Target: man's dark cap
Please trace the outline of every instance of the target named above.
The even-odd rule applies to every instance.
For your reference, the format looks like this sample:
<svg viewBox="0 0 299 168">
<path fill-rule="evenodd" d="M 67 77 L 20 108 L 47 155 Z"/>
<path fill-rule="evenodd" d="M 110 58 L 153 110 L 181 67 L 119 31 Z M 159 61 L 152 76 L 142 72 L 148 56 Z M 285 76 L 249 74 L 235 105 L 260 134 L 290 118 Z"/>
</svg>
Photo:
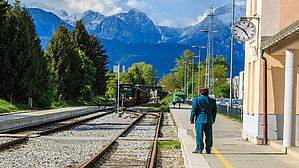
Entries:
<svg viewBox="0 0 299 168">
<path fill-rule="evenodd" d="M 209 88 L 200 88 L 199 91 L 209 91 Z"/>
</svg>

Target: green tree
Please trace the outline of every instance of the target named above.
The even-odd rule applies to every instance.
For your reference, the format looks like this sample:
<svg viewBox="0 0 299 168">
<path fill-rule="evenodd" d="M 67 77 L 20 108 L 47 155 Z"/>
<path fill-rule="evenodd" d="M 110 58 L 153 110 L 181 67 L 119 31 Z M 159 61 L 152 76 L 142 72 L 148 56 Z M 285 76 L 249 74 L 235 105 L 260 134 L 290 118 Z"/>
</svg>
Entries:
<svg viewBox="0 0 299 168">
<path fill-rule="evenodd" d="M 194 66 L 193 77 L 193 93 L 194 93 L 193 97 L 197 97 L 198 85 L 198 63 L 194 61 L 193 60 L 195 54 L 190 51 L 191 50 L 186 50 L 180 58 L 175 60 L 176 64 L 176 66 L 171 70 L 175 73 L 173 74 L 169 74 L 164 76 L 160 81 L 160 85 L 161 85 L 165 86 L 164 90 L 169 92 L 173 92 L 178 90 L 182 90 L 184 86 L 184 80 L 188 81 L 188 86 L 186 81 L 185 85 L 186 83 L 186 91 L 188 87 L 189 96 L 190 95 L 191 97 L 192 89 L 192 65 Z M 215 89 L 225 83 L 228 77 L 227 72 L 228 74 L 228 67 L 227 58 L 224 58 L 223 55 L 218 55 L 213 59 L 214 63 L 214 75 L 215 81 L 214 85 Z M 206 62 L 204 61 L 205 62 L 200 62 L 200 87 L 204 87 L 205 81 L 206 66 Z"/>
<path fill-rule="evenodd" d="M 84 24 L 83 24 L 81 20 L 80 20 L 75 23 L 75 28 L 72 32 L 72 35 L 75 47 L 79 49 L 85 53 L 86 57 L 90 59 L 92 61 L 92 65 L 95 69 L 95 71 L 93 74 L 94 79 L 90 85 L 90 91 L 94 92 L 97 95 L 104 95 L 106 90 L 107 83 L 108 77 L 107 79 L 106 73 L 108 72 L 108 68 L 107 64 L 109 63 L 107 54 L 106 56 L 105 54 L 106 50 L 103 50 L 103 46 L 99 40 L 93 35 L 89 35 Z"/>
<path fill-rule="evenodd" d="M 179 90 L 181 88 L 181 84 L 178 80 L 174 74 L 173 76 L 170 72 L 169 74 L 165 75 L 160 79 L 159 84 L 159 85 L 163 87 L 163 91 L 171 93 L 177 91 L 175 90 Z"/>
<path fill-rule="evenodd" d="M 109 76 L 109 80 L 107 86 L 106 97 L 113 98 L 117 97 L 116 96 L 117 90 L 117 74 L 113 73 L 111 73 L 107 76 Z"/>
<path fill-rule="evenodd" d="M 222 98 L 228 98 L 230 93 L 230 87 L 229 83 L 225 82 L 227 83 L 222 83 L 222 84 L 215 88 L 215 97 Z"/>
<path fill-rule="evenodd" d="M 53 74 L 54 75 L 52 79 L 56 89 L 56 95 L 58 96 L 62 95 L 66 100 L 77 100 L 80 96 L 80 92 L 84 84 L 82 84 L 82 76 L 84 76 L 84 72 L 81 71 L 82 67 L 82 60 L 78 52 L 74 49 L 74 45 L 71 34 L 66 26 L 61 23 L 56 30 L 49 42 L 49 44 L 46 49 L 46 53 L 51 61 L 51 66 Z"/>
<path fill-rule="evenodd" d="M 156 85 L 157 84 L 156 80 L 157 76 L 157 71 L 153 69 L 153 66 L 144 62 L 139 62 L 141 63 L 136 63 L 131 66 L 133 67 L 128 68 L 127 72 L 121 75 L 121 82 L 124 83 L 131 84 L 135 84 L 133 85 L 139 84 L 143 85 L 148 86 Z"/>
<path fill-rule="evenodd" d="M 96 39 L 98 38 L 93 35 L 90 35 L 90 48 L 92 49 L 91 52 L 92 53 L 89 57 L 93 62 L 93 67 L 97 68 L 96 69 L 95 78 L 94 76 L 95 80 L 93 83 L 92 87 L 94 91 L 97 95 L 105 95 L 105 93 L 107 89 L 107 84 L 108 78 L 107 73 L 109 69 L 108 68 L 108 64 L 111 62 L 108 60 L 108 56 L 105 54 L 106 52 L 105 48 L 104 50 L 104 45 L 102 45 L 100 40 Z"/>
<path fill-rule="evenodd" d="M 6 40 L 3 41 L 3 55 L 4 64 L 2 68 L 4 75 L 1 75 L 1 81 L 5 82 L 1 86 L 1 90 L 6 90 L 0 94 L 6 99 L 11 99 L 17 103 L 26 103 L 29 97 L 33 98 L 34 102 L 35 103 L 41 106 L 47 106 L 51 100 L 51 93 L 47 96 L 43 96 L 43 91 L 47 92 L 51 89 L 49 79 L 49 72 L 47 59 L 44 57 L 44 53 L 40 45 L 40 41 L 36 33 L 32 17 L 29 11 L 25 8 L 21 8 L 19 0 L 15 0 L 14 7 L 8 14 L 7 20 L 3 30 L 5 33 Z"/>
<path fill-rule="evenodd" d="M 11 41 L 10 37 L 12 33 L 8 31 L 10 30 L 8 24 L 9 13 L 11 13 L 11 8 L 9 4 L 5 1 L 0 1 L 0 50 L 0 82 L 0 96 L 7 99 L 8 98 L 10 93 L 12 92 L 13 88 L 10 84 L 9 86 L 9 81 L 7 81 L 9 78 L 10 66 L 11 68 L 10 62 L 10 58 L 9 45 Z"/>
<path fill-rule="evenodd" d="M 75 49 L 78 53 L 81 59 L 81 66 L 80 71 L 82 75 L 81 76 L 81 81 L 82 87 L 80 92 L 81 96 L 80 99 L 89 101 L 91 100 L 91 96 L 90 96 L 93 92 L 92 88 L 92 84 L 95 80 L 94 77 L 96 70 L 97 69 L 92 66 L 93 64 L 92 60 L 87 57 L 84 52 L 78 49 Z"/>
</svg>

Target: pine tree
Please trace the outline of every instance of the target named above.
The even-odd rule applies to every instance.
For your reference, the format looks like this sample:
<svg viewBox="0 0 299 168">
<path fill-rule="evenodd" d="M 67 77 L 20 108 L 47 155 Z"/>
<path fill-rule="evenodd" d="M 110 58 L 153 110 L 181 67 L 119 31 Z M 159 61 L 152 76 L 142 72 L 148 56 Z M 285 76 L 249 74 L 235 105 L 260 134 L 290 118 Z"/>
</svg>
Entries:
<svg viewBox="0 0 299 168">
<path fill-rule="evenodd" d="M 51 61 L 51 66 L 53 73 L 53 82 L 56 89 L 56 94 L 58 98 L 61 95 L 64 99 L 69 100 L 77 100 L 80 96 L 80 91 L 82 87 L 81 80 L 82 73 L 80 69 L 82 65 L 80 56 L 78 52 L 74 48 L 74 44 L 70 33 L 67 27 L 62 23 L 56 30 L 49 42 L 49 44 L 46 49 L 46 54 Z"/>
<path fill-rule="evenodd" d="M 107 84 L 108 78 L 107 74 L 108 70 L 108 64 L 111 62 L 108 60 L 108 56 L 105 54 L 106 52 L 105 48 L 104 50 L 104 45 L 102 45 L 100 40 L 99 40 L 93 35 L 91 35 L 90 38 L 90 47 L 94 50 L 90 53 L 93 53 L 90 57 L 94 64 L 93 66 L 96 68 L 95 81 L 93 84 L 93 89 L 97 95 L 105 95 L 105 93 L 107 89 Z"/>
<path fill-rule="evenodd" d="M 27 9 L 21 8 L 19 0 L 16 0 L 14 4 L 14 8 L 8 15 L 7 20 L 4 31 L 5 31 L 5 44 L 3 48 L 5 57 L 3 57 L 4 61 L 3 75 L 1 77 L 1 81 L 5 81 L 1 88 L 4 88 L 5 92 L 2 94 L 4 98 L 8 99 L 11 98 L 14 102 L 19 103 L 27 103 L 27 100 L 29 97 L 34 98 L 35 102 L 40 105 L 47 106 L 51 100 L 51 95 L 46 96 L 48 97 L 41 98 L 42 92 L 50 89 L 49 85 L 48 76 L 48 64 L 41 46 L 40 45 L 40 41 L 37 36 L 34 23 L 30 13 Z"/>
<path fill-rule="evenodd" d="M 102 49 L 104 47 L 98 39 L 93 35 L 89 35 L 84 25 L 81 20 L 76 22 L 75 27 L 75 28 L 72 32 L 73 37 L 75 45 L 75 47 L 83 51 L 89 59 L 91 59 L 96 70 L 95 77 L 94 75 L 95 80 L 92 85 L 92 88 L 96 95 L 104 95 L 106 91 L 108 77 L 107 76 L 108 68 L 107 64 L 109 63 L 107 54 L 105 56 L 106 50 Z"/>
<path fill-rule="evenodd" d="M 9 70 L 10 66 L 9 59 L 9 53 L 7 48 L 9 47 L 8 30 L 9 32 L 8 21 L 8 16 L 11 11 L 11 8 L 9 4 L 5 1 L 0 1 L 0 48 L 0 82 L 0 98 L 4 98 L 8 100 L 9 96 L 9 92 L 12 90 L 7 80 L 9 76 L 8 75 Z"/>
</svg>

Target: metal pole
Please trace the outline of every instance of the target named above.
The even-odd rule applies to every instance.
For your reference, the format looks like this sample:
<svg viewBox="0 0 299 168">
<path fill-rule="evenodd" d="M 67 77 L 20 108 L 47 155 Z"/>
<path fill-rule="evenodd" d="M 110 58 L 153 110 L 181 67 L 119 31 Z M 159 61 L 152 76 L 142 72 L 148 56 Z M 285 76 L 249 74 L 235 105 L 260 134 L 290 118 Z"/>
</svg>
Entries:
<svg viewBox="0 0 299 168">
<path fill-rule="evenodd" d="M 194 90 L 193 83 L 194 85 L 193 79 L 194 65 L 194 56 L 192 56 L 192 101 L 193 99 L 193 94 Z"/>
<path fill-rule="evenodd" d="M 231 58 L 230 73 L 230 107 L 232 107 L 232 90 L 233 88 L 232 89 L 233 85 L 233 56 L 234 52 L 233 54 L 234 50 L 234 38 L 232 33 L 231 42 Z M 234 21 L 235 13 L 234 15 L 235 9 L 235 0 L 233 0 L 232 13 L 232 26 L 234 25 Z"/>
<path fill-rule="evenodd" d="M 119 113 L 119 106 L 120 94 L 120 90 L 119 86 L 120 82 L 120 64 L 118 64 L 118 88 L 117 101 L 117 113 Z"/>
<path fill-rule="evenodd" d="M 184 78 L 184 93 L 186 93 L 186 72 L 187 74 L 186 69 L 186 65 L 187 61 L 183 62 L 185 63 L 185 67 Z"/>
<path fill-rule="evenodd" d="M 198 98 L 199 96 L 200 82 L 200 53 L 201 55 L 200 51 L 201 53 L 201 48 L 199 48 L 199 62 L 198 60 L 199 65 L 197 66 L 199 66 L 198 75 L 198 92 L 197 90 L 198 94 Z"/>
<path fill-rule="evenodd" d="M 298 51 L 293 49 L 287 49 L 286 52 L 285 73 L 285 82 L 284 111 L 284 115 L 283 146 L 286 147 L 295 146 L 296 138 L 296 108 L 297 78 L 297 69 L 298 55 Z"/>
<path fill-rule="evenodd" d="M 189 67 L 187 67 L 187 78 L 186 79 L 187 87 L 186 91 L 187 89 L 187 100 L 189 95 L 188 92 L 188 83 L 189 71 Z M 188 66 L 189 66 L 189 65 L 188 64 Z"/>
</svg>

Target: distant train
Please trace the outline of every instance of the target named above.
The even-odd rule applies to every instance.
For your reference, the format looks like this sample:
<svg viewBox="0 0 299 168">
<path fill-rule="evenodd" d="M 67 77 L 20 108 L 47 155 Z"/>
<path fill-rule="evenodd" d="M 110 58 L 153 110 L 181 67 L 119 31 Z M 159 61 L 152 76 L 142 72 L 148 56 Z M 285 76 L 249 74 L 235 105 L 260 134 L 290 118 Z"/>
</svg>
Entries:
<svg viewBox="0 0 299 168">
<path fill-rule="evenodd" d="M 146 91 L 141 88 L 131 84 L 120 84 L 120 106 L 122 102 L 124 107 L 125 105 L 126 107 L 130 106 L 134 106 L 144 104 L 149 102 L 150 98 L 150 93 Z"/>
</svg>

